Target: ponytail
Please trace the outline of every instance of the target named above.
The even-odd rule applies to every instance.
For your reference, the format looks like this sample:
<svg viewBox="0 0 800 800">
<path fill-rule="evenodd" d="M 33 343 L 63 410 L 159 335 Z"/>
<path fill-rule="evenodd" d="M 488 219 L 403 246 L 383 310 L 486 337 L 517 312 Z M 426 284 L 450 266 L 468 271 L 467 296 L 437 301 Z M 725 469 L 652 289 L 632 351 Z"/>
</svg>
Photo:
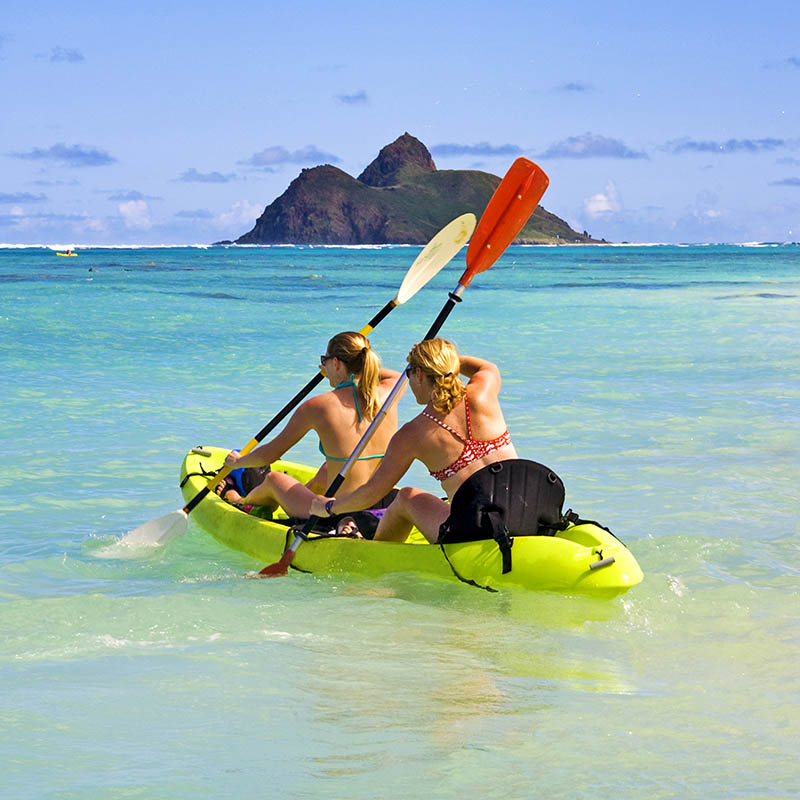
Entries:
<svg viewBox="0 0 800 800">
<path fill-rule="evenodd" d="M 374 419 L 380 408 L 380 404 L 377 390 L 380 382 L 380 360 L 376 352 L 372 349 L 368 340 L 361 333 L 347 331 L 340 333 L 333 337 L 328 344 L 327 353 L 340 359 L 354 377 L 358 392 L 363 402 L 364 416 L 368 419 Z"/>
<path fill-rule="evenodd" d="M 363 352 L 363 365 L 360 373 L 356 379 L 358 389 L 364 400 L 365 406 L 364 413 L 366 418 L 371 420 L 375 418 L 380 408 L 380 404 L 377 389 L 380 382 L 380 372 L 381 366 L 379 357 L 368 345 Z"/>
</svg>

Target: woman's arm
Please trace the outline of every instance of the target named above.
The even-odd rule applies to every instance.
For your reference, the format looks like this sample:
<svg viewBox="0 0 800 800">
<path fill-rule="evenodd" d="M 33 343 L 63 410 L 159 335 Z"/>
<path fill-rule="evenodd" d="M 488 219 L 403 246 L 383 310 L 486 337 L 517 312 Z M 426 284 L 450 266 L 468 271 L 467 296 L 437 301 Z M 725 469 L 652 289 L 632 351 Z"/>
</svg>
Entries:
<svg viewBox="0 0 800 800">
<path fill-rule="evenodd" d="M 470 381 L 481 385 L 486 388 L 491 388 L 497 392 L 499 392 L 501 384 L 501 376 L 498 368 L 493 362 L 472 356 L 460 355 L 460 373 L 468 377 Z"/>
<path fill-rule="evenodd" d="M 379 373 L 379 382 L 390 381 L 393 383 L 395 383 L 401 374 L 400 372 L 382 367 Z"/>
<path fill-rule="evenodd" d="M 385 391 L 390 392 L 401 377 L 402 373 L 397 371 L 383 368 L 381 368 L 380 375 L 380 382 L 383 386 Z M 406 391 L 407 387 L 407 381 L 400 391 L 395 397 L 398 402 L 402 398 Z"/>
<path fill-rule="evenodd" d="M 370 508 L 390 491 L 408 470 L 415 458 L 414 438 L 406 425 L 395 434 L 390 441 L 381 464 L 368 481 L 357 489 L 345 495 L 337 496 L 331 513 L 338 514 Z M 311 515 L 322 517 L 330 516 L 325 509 L 325 503 L 330 499 L 318 494 L 312 502 Z"/>
</svg>

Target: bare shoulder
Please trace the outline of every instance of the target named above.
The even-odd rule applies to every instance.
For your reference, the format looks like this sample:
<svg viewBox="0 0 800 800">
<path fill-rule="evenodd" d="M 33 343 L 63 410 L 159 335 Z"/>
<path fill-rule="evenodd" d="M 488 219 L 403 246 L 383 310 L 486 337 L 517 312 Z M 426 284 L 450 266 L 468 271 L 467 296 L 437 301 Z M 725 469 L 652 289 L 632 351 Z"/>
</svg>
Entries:
<svg viewBox="0 0 800 800">
<path fill-rule="evenodd" d="M 313 396 L 305 400 L 299 407 L 299 409 L 303 409 L 316 410 L 324 408 L 330 405 L 333 396 L 332 392 L 328 391 L 318 395 Z"/>
<path fill-rule="evenodd" d="M 424 439 L 417 425 L 417 417 L 405 424 L 396 431 L 388 443 L 385 459 L 375 474 L 386 472 L 392 474 L 392 481 L 398 480 L 405 472 L 413 461 L 420 456 L 420 444 Z"/>
<path fill-rule="evenodd" d="M 414 449 L 414 445 L 425 435 L 426 424 L 424 419 L 421 415 L 417 415 L 398 429 L 392 440 L 397 439 L 400 446 Z"/>
<path fill-rule="evenodd" d="M 335 401 L 332 392 L 326 392 L 305 400 L 298 408 L 296 414 L 305 419 L 311 421 L 325 417 L 329 415 L 334 405 Z"/>
</svg>

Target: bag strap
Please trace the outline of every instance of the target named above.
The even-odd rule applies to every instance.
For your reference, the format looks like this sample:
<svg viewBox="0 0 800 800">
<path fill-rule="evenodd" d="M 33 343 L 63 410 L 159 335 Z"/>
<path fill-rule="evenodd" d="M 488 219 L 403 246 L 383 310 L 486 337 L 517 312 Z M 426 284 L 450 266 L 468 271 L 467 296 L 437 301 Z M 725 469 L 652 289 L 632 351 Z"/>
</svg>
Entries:
<svg viewBox="0 0 800 800">
<path fill-rule="evenodd" d="M 484 508 L 481 514 L 481 528 L 493 538 L 499 548 L 502 558 L 502 573 L 505 574 L 511 571 L 512 565 L 511 549 L 513 545 L 513 539 L 504 521 L 503 510 L 496 506 Z"/>
</svg>

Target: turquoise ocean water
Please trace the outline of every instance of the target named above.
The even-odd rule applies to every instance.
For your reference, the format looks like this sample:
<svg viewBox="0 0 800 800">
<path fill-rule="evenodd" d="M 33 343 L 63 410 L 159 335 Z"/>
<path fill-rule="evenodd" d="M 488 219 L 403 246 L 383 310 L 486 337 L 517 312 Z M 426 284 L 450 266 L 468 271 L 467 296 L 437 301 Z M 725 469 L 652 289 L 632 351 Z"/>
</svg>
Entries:
<svg viewBox="0 0 800 800">
<path fill-rule="evenodd" d="M 0 432 L 6 463 L 0 481 L 0 796 L 9 798 L 384 797 L 795 797 L 800 795 L 800 568 L 798 479 L 800 470 L 800 246 L 511 248 L 489 272 L 477 276 L 442 331 L 464 352 L 490 357 L 501 366 L 506 418 L 520 454 L 548 464 L 566 481 L 568 505 L 608 525 L 630 546 L 645 572 L 645 582 L 613 601 L 517 591 L 490 595 L 470 587 L 397 573 L 376 580 L 296 574 L 272 582 L 241 579 L 259 564 L 218 544 L 191 522 L 186 536 L 138 559 L 102 557 L 123 533 L 182 504 L 176 478 L 185 451 L 198 444 L 242 446 L 313 374 L 328 337 L 339 330 L 359 328 L 393 296 L 419 248 L 210 248 L 86 249 L 68 260 L 45 248 L 0 248 Z M 463 254 L 405 306 L 395 310 L 371 336 L 386 365 L 401 368 L 408 348 L 423 335 L 462 273 Z M 290 454 L 296 461 L 317 462 L 316 440 L 307 439 Z M 424 469 L 415 467 L 406 482 L 434 489 Z M 401 420 L 416 412 L 410 395 L 401 403 Z"/>
</svg>

